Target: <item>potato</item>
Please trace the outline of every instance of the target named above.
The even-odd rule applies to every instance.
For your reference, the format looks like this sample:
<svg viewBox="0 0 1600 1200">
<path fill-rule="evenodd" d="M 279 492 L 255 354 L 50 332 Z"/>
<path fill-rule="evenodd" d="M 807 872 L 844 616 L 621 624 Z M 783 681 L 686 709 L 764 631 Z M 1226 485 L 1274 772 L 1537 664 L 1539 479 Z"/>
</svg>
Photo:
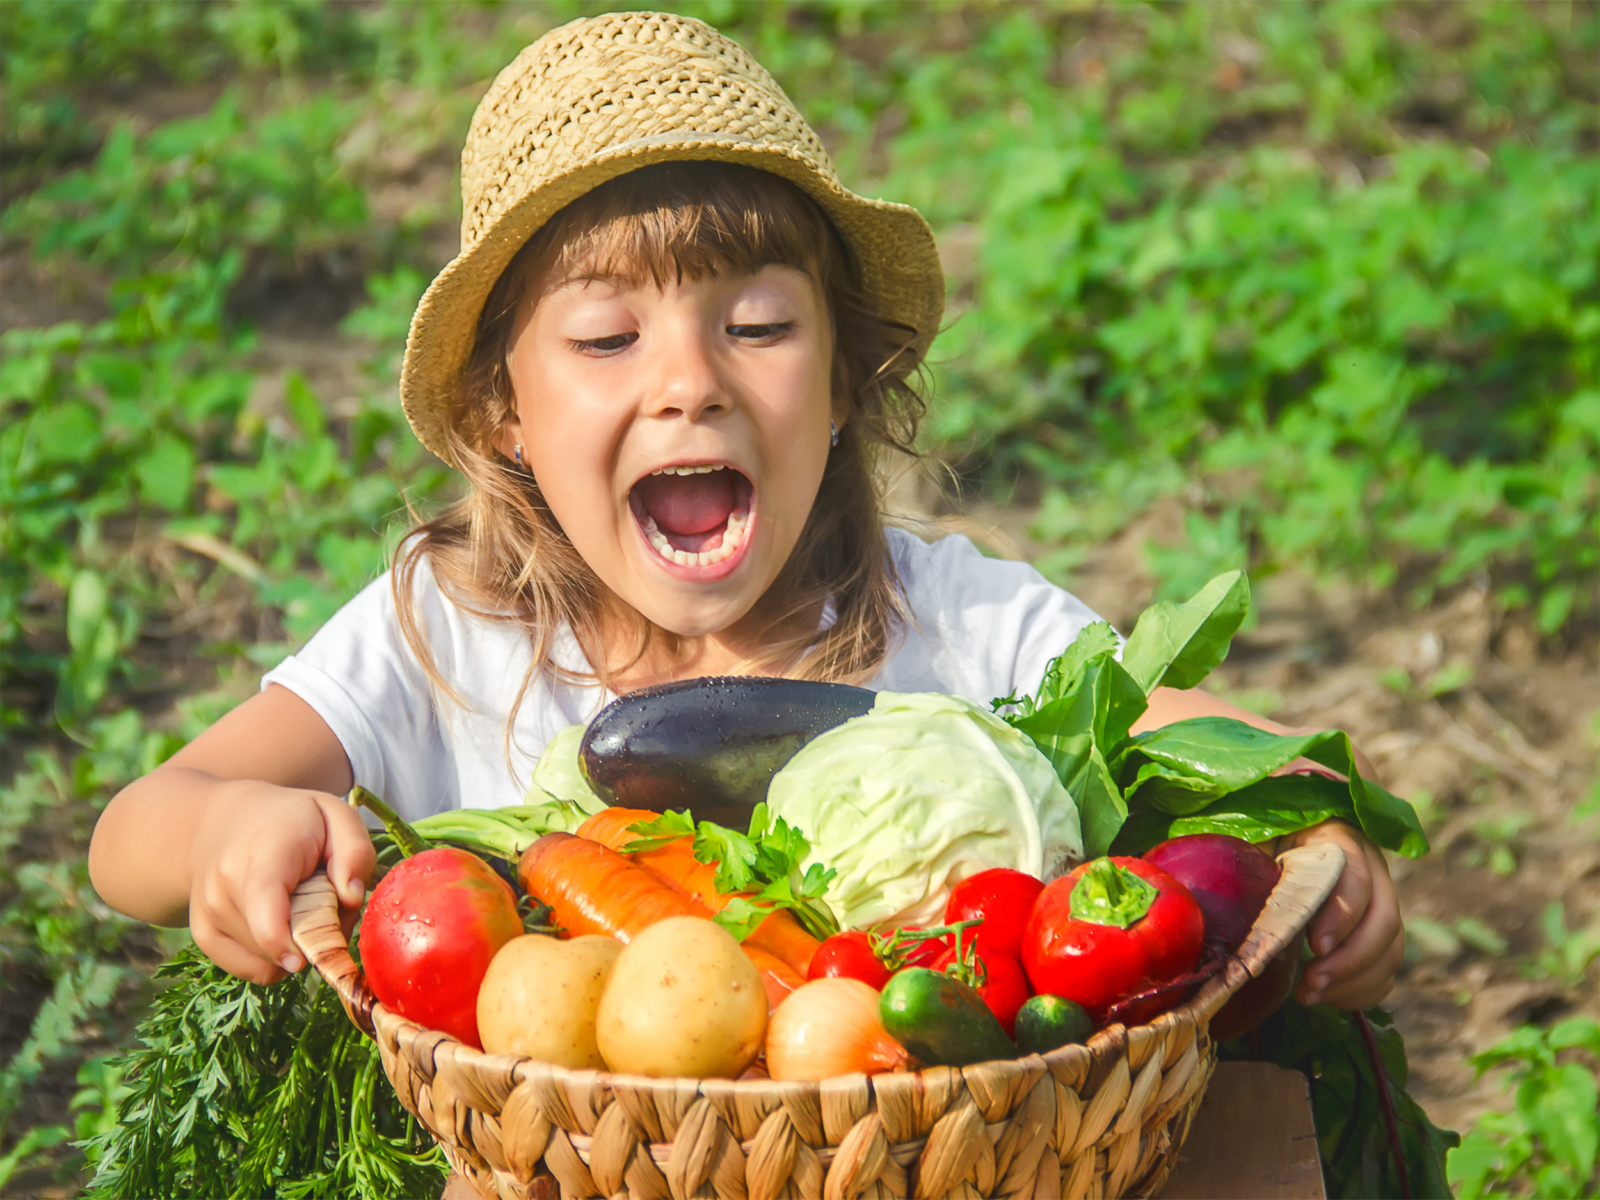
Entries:
<svg viewBox="0 0 1600 1200">
<path fill-rule="evenodd" d="M 486 1052 L 522 1054 L 538 1060 L 575 1068 L 604 1068 L 596 1040 L 596 1015 L 607 978 L 623 947 L 616 939 L 604 936 L 582 936 L 565 942 L 543 935 L 521 935 L 506 943 L 491 961 L 478 995 L 477 1018 L 481 1044 Z"/>
<path fill-rule="evenodd" d="M 738 1077 L 755 1058 L 765 1038 L 768 1002 L 760 973 L 732 935 L 709 920 L 687 916 L 666 919 L 646 928 L 625 947 L 617 960 L 601 1000 L 596 1028 L 599 1048 L 607 1066 L 615 1072 L 653 1076 Z"/>
</svg>

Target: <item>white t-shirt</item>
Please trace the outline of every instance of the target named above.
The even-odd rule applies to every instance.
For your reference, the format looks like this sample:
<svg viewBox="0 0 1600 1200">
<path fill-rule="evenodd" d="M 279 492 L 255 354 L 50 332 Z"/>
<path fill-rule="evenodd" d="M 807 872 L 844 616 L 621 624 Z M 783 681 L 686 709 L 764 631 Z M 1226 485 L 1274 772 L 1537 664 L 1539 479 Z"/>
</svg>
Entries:
<svg viewBox="0 0 1600 1200">
<path fill-rule="evenodd" d="M 531 662 L 531 647 L 523 630 L 463 613 L 441 590 L 424 562 L 416 573 L 416 611 L 440 672 L 465 704 L 437 694 L 400 632 L 389 576 L 381 576 L 336 613 L 302 650 L 263 676 L 262 684 L 279 683 L 307 702 L 339 738 L 358 782 L 382 797 L 406 820 L 458 807 L 494 808 L 521 802 L 539 754 L 560 729 L 591 719 L 614 696 L 603 688 L 561 682 L 544 672 L 529 683 L 507 744 L 506 718 Z M 913 616 L 877 675 L 865 685 L 875 690 L 944 692 L 986 705 L 995 697 L 1035 690 L 1050 659 L 1062 652 L 1083 628 L 1099 619 L 1090 609 L 1025 563 L 984 558 L 965 536 L 951 535 L 930 544 L 903 530 L 889 528 L 888 545 Z M 553 656 L 557 664 L 582 674 L 589 665 L 570 630 L 561 630 Z"/>
</svg>

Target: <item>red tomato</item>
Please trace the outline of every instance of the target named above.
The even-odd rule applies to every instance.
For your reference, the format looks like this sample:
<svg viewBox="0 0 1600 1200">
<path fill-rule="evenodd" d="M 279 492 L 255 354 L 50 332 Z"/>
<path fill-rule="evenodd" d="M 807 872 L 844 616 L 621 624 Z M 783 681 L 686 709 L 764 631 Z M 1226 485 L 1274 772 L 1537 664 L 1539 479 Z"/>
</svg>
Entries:
<svg viewBox="0 0 1600 1200">
<path fill-rule="evenodd" d="M 977 959 L 976 974 L 985 981 L 963 980 L 971 983 L 1003 1027 L 1008 1036 L 1013 1036 L 1017 1012 L 1032 994 L 1022 966 L 1014 957 L 980 947 L 976 952 L 968 952 L 968 960 Z M 933 969 L 948 973 L 957 964 L 956 949 L 952 947 L 936 961 Z"/>
<path fill-rule="evenodd" d="M 1024 927 L 1033 906 L 1044 885 L 1040 880 L 1023 872 L 1007 868 L 991 868 L 961 881 L 952 890 L 945 913 L 945 922 L 951 924 L 981 917 L 983 923 L 974 930 L 977 946 L 1014 958 L 1019 957 Z"/>
<path fill-rule="evenodd" d="M 379 1000 L 390 1010 L 430 1028 L 445 1032 L 475 1047 L 479 1046 L 476 1013 L 477 994 L 491 959 L 503 944 L 524 932 L 513 891 L 488 865 L 471 853 L 450 847 L 437 847 L 404 860 L 384 877 L 372 894 L 362 918 L 359 943 L 363 971 Z"/>
<path fill-rule="evenodd" d="M 1186 887 L 1161 869 L 1138 858 L 1117 857 L 1084 864 L 1044 888 L 1035 904 L 1024 931 L 1022 961 L 1029 980 L 1038 992 L 1057 995 L 1082 1005 L 1098 1023 L 1117 1001 L 1193 970 L 1204 941 L 1204 921 L 1200 907 Z M 1106 861 L 1152 885 L 1157 895 L 1146 912 L 1125 927 L 1072 917 L 1072 892 L 1091 868 L 1103 874 Z"/>
<path fill-rule="evenodd" d="M 891 972 L 874 951 L 871 935 L 862 931 L 845 931 L 831 936 L 824 940 L 812 960 L 807 972 L 807 981 L 828 977 L 856 978 L 879 991 L 890 981 Z"/>
</svg>

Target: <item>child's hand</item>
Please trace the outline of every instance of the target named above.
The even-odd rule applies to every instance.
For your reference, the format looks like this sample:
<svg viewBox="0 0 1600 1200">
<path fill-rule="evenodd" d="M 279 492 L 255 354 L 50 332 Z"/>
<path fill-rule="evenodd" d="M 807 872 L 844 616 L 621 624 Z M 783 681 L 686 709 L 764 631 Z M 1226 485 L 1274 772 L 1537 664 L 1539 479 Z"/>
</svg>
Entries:
<svg viewBox="0 0 1600 1200">
<path fill-rule="evenodd" d="M 349 916 L 361 903 L 376 857 L 363 821 L 353 809 L 332 794 L 250 781 L 220 784 L 217 801 L 208 806 L 192 846 L 188 920 L 197 945 L 217 964 L 234 975 L 256 983 L 270 983 L 306 965 L 289 936 L 289 894 L 323 863 Z"/>
<path fill-rule="evenodd" d="M 1378 1003 L 1390 992 L 1404 953 L 1405 938 L 1397 897 L 1382 851 L 1358 830 L 1340 821 L 1328 821 L 1284 839 L 1280 848 L 1326 842 L 1340 846 L 1346 857 L 1346 866 L 1335 889 L 1308 926 L 1308 940 L 1317 958 L 1306 965 L 1297 987 L 1297 997 L 1305 1004 L 1327 1003 L 1346 1009 L 1362 1009 Z"/>
</svg>

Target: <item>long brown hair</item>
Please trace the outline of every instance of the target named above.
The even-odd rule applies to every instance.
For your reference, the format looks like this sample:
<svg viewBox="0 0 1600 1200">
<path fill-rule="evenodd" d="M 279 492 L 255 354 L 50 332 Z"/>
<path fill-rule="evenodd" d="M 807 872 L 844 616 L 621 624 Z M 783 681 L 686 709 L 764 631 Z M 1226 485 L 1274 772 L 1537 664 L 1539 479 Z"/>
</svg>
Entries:
<svg viewBox="0 0 1600 1200">
<path fill-rule="evenodd" d="M 677 162 L 648 166 L 609 181 L 564 208 L 528 241 L 498 280 L 479 318 L 474 351 L 448 415 L 448 445 L 469 486 L 466 495 L 436 519 L 419 523 L 400 546 L 392 581 L 403 634 L 436 687 L 460 700 L 438 671 L 412 606 L 416 571 L 425 556 L 437 580 L 457 604 L 484 618 L 525 628 L 532 645 L 532 663 L 506 725 L 538 672 L 605 685 L 614 674 L 603 651 L 611 621 L 635 621 L 636 661 L 655 637 L 669 636 L 617 601 L 565 537 L 531 475 L 507 460 L 496 445 L 501 429 L 516 409 L 507 363 L 518 310 L 544 290 L 577 278 L 606 277 L 644 283 L 756 272 L 767 265 L 788 265 L 811 275 L 827 299 L 834 335 L 833 387 L 848 411 L 797 547 L 769 591 L 773 637 L 747 668 L 755 672 L 780 666 L 801 677 L 841 681 L 866 680 L 881 666 L 905 612 L 883 532 L 878 460 L 886 451 L 914 455 L 913 442 L 925 406 L 911 380 L 919 365 L 909 347 L 918 331 L 876 315 L 862 292 L 849 252 L 826 215 L 797 188 L 769 172 L 727 163 Z M 554 642 L 563 625 L 570 627 L 594 668 L 577 676 L 551 661 Z M 810 614 L 809 633 L 782 634 Z M 827 610 L 833 618 L 819 629 L 815 615 Z"/>
</svg>

